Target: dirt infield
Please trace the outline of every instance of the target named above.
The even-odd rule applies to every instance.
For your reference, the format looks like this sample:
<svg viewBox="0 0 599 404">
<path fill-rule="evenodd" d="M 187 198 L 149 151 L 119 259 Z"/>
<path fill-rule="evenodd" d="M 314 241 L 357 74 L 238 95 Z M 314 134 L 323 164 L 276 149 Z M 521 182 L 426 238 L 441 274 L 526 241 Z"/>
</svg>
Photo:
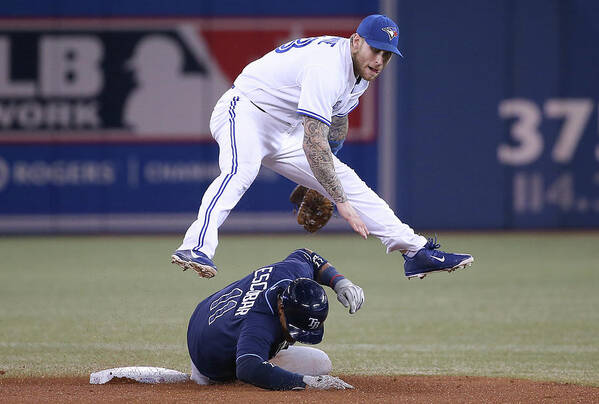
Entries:
<svg viewBox="0 0 599 404">
<path fill-rule="evenodd" d="M 199 386 L 191 382 L 176 384 L 151 385 L 120 381 L 112 382 L 105 385 L 90 385 L 88 378 L 11 378 L 0 375 L 0 403 L 60 403 L 75 402 L 79 403 L 138 402 L 189 402 L 306 403 L 316 402 L 325 403 L 398 403 L 402 402 L 417 403 L 441 403 L 445 402 L 478 403 L 550 402 L 554 403 L 599 403 L 599 387 L 595 387 L 511 379 L 472 377 L 410 376 L 340 376 L 345 380 L 355 386 L 355 390 L 335 391 L 316 391 L 312 390 L 279 392 L 267 391 L 239 382 L 223 385 Z"/>
</svg>

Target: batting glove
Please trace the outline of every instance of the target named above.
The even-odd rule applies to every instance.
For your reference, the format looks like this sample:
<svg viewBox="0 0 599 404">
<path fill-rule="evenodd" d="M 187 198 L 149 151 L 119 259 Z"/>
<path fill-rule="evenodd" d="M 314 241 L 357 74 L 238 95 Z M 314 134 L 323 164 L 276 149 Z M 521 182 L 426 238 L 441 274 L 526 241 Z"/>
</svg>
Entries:
<svg viewBox="0 0 599 404">
<path fill-rule="evenodd" d="M 354 284 L 347 278 L 341 280 L 335 285 L 334 290 L 337 295 L 337 299 L 345 308 L 349 307 L 349 313 L 354 314 L 358 310 L 359 310 L 365 299 L 363 290 L 358 286 Z"/>
<path fill-rule="evenodd" d="M 303 375 L 303 381 L 307 386 L 307 387 L 326 390 L 331 389 L 353 389 L 353 386 L 336 377 L 328 375 L 313 376 Z"/>
</svg>

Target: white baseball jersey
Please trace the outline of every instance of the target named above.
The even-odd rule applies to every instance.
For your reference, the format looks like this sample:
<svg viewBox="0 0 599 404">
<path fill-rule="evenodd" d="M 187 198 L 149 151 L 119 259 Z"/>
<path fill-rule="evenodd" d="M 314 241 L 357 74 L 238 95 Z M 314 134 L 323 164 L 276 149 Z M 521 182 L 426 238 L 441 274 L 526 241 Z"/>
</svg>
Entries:
<svg viewBox="0 0 599 404">
<path fill-rule="evenodd" d="M 333 116 L 345 116 L 358 105 L 358 99 L 368 87 L 368 82 L 354 77 L 349 39 L 330 36 L 296 39 L 283 45 L 248 65 L 234 82 L 234 86 L 221 97 L 214 109 L 210 124 L 211 131 L 219 146 L 219 166 L 222 172 L 211 184 L 204 194 L 197 218 L 188 229 L 179 250 L 197 250 L 212 258 L 218 244 L 218 229 L 252 183 L 263 165 L 294 182 L 316 190 L 330 198 L 327 192 L 314 176 L 303 149 L 304 128 L 301 122 L 305 114 L 329 125 Z M 336 157 L 332 156 L 336 174 L 350 202 L 367 226 L 371 234 L 380 238 L 389 251 L 399 250 L 415 251 L 425 245 L 426 239 L 401 222 L 385 202 L 363 182 L 353 170 Z"/>
<path fill-rule="evenodd" d="M 355 78 L 351 56 L 349 39 L 331 36 L 304 38 L 286 43 L 246 66 L 233 84 L 242 93 L 268 113 L 294 126 L 302 119 L 302 115 L 307 115 L 330 125 L 332 116 L 345 116 L 358 105 L 358 99 L 368 87 L 368 81 Z"/>
</svg>

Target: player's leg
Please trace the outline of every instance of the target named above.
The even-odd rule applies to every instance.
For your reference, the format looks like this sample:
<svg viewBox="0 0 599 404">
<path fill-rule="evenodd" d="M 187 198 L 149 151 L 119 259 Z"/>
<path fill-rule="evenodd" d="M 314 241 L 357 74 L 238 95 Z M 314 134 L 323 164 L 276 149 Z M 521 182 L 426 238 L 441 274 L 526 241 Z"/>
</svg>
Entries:
<svg viewBox="0 0 599 404">
<path fill-rule="evenodd" d="M 387 247 L 387 253 L 399 249 L 405 257 L 404 267 L 405 275 L 409 278 L 417 277 L 424 278 L 428 273 L 441 271 L 448 272 L 471 265 L 474 258 L 468 254 L 462 254 L 450 253 L 438 250 L 440 246 L 435 240 L 427 240 L 422 236 L 415 233 L 412 228 L 400 221 L 386 203 L 360 179 L 354 171 L 335 157 L 335 163 L 336 171 L 351 203 L 361 216 L 369 218 L 368 223 L 382 223 L 384 226 L 375 227 L 376 231 L 374 235 L 379 237 Z"/>
<path fill-rule="evenodd" d="M 273 358 L 269 362 L 288 371 L 304 375 L 315 376 L 329 374 L 332 369 L 332 364 L 327 354 L 323 351 L 316 348 L 301 346 L 290 346 L 288 349 L 282 350 Z"/>
<path fill-rule="evenodd" d="M 336 171 L 346 194 L 349 200 L 368 228 L 371 234 L 379 238 L 386 247 L 388 252 L 399 250 L 403 252 L 420 250 L 426 243 L 426 238 L 416 234 L 411 227 L 399 220 L 386 202 L 367 186 L 350 167 L 333 157 Z M 330 198 L 324 189 L 316 179 L 313 174 L 302 148 L 290 143 L 283 151 L 275 156 L 269 156 L 262 161 L 265 166 L 297 183 L 316 190 L 326 196 Z"/>
<path fill-rule="evenodd" d="M 210 383 L 210 379 L 199 371 L 194 364 L 193 361 L 190 361 L 191 365 L 191 380 L 200 385 L 209 385 Z"/>
<path fill-rule="evenodd" d="M 241 99 L 234 90 L 230 90 L 218 102 L 211 120 L 211 130 L 215 139 L 219 145 L 219 165 L 221 173 L 205 191 L 197 218 L 188 229 L 181 245 L 173 256 L 173 262 L 186 269 L 192 268 L 205 277 L 213 277 L 217 270 L 211 260 L 218 244 L 218 229 L 255 179 L 260 169 L 263 150 L 258 127 L 257 117 L 260 112 L 246 100 Z"/>
<path fill-rule="evenodd" d="M 404 255 L 405 261 L 404 268 L 407 278 L 417 277 L 424 278 L 427 273 L 441 271 L 451 272 L 456 269 L 465 267 L 473 262 L 473 257 L 467 254 L 456 254 L 439 251 L 440 245 L 415 233 L 411 227 L 401 222 L 390 208 L 387 203 L 368 187 L 350 167 L 333 157 L 335 170 L 349 200 L 368 228 L 371 234 L 378 237 L 387 248 L 387 253 L 399 249 Z M 288 140 L 288 144 L 275 155 L 271 155 L 264 159 L 263 164 L 273 170 L 299 184 L 315 189 L 330 198 L 324 189 L 316 179 L 311 170 L 302 148 L 300 137 L 296 135 Z"/>
</svg>

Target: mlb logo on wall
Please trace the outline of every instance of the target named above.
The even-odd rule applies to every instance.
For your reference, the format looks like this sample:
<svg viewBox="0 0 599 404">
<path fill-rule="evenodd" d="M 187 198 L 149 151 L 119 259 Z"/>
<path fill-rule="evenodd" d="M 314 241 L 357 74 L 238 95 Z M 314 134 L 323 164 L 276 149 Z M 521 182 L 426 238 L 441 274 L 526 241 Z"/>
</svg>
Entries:
<svg viewBox="0 0 599 404">
<path fill-rule="evenodd" d="M 182 141 L 210 140 L 209 122 L 212 110 L 219 97 L 227 90 L 246 64 L 291 39 L 332 33 L 341 36 L 349 36 L 359 21 L 343 18 L 330 18 L 321 20 L 236 18 L 231 19 L 80 19 L 0 20 L 0 142 L 57 141 Z M 351 115 L 352 140 L 368 140 L 374 137 L 374 93 L 372 89 L 362 99 L 359 109 Z"/>
<path fill-rule="evenodd" d="M 0 128 L 3 137 L 11 137 L 17 140 L 23 136 L 57 134 L 66 139 L 70 136 L 90 138 L 96 137 L 205 136 L 209 134 L 208 121 L 216 99 L 230 86 L 229 79 L 224 76 L 211 55 L 201 35 L 189 24 L 172 24 L 151 28 L 126 22 L 78 21 L 61 20 L 59 24 L 51 20 L 33 25 L 23 22 L 13 28 L 6 28 L 11 24 L 2 24 L 0 31 Z"/>
</svg>

